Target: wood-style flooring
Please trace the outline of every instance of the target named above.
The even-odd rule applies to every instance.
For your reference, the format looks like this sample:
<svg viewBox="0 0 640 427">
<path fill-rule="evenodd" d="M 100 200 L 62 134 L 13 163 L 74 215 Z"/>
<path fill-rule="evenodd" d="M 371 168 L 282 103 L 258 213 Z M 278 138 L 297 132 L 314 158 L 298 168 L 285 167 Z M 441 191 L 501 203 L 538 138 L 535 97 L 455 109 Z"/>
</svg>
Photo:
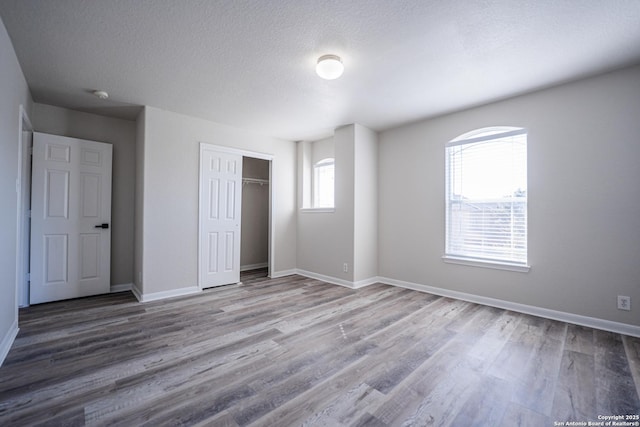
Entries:
<svg viewBox="0 0 640 427">
<path fill-rule="evenodd" d="M 298 276 L 268 280 L 260 271 L 243 275 L 243 284 L 210 289 L 201 294 L 141 304 L 128 292 L 32 306 L 20 311 L 20 333 L 0 371 L 0 426 L 65 425 L 176 426 L 552 426 L 571 421 L 598 421 L 599 416 L 640 415 L 640 339 L 380 284 L 354 290 Z"/>
</svg>

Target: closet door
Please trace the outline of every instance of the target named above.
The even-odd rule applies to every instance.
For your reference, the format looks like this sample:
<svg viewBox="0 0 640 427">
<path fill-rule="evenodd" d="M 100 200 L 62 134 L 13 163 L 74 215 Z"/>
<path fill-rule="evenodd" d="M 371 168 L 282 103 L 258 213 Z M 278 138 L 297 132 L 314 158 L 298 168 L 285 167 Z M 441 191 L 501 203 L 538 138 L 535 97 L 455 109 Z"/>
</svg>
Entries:
<svg viewBox="0 0 640 427">
<path fill-rule="evenodd" d="M 200 198 L 199 265 L 199 287 L 205 288 L 240 282 L 241 206 L 242 178 L 242 156 L 238 154 L 218 151 L 208 148 L 203 143 L 201 147 L 200 164 Z"/>
</svg>

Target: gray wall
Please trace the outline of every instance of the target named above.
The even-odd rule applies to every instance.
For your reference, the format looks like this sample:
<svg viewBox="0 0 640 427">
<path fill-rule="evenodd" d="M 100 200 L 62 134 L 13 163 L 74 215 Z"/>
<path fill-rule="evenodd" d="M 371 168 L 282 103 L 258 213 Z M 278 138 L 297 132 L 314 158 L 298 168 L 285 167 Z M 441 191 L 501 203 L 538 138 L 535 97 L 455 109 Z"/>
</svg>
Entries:
<svg viewBox="0 0 640 427">
<path fill-rule="evenodd" d="M 377 135 L 374 131 L 359 125 L 355 125 L 355 135 L 354 144 L 355 148 L 354 167 L 354 262 L 353 266 L 354 272 L 354 282 L 358 282 L 376 277 L 378 273 L 378 183 L 378 144 Z"/>
<path fill-rule="evenodd" d="M 308 210 L 299 210 L 298 217 L 297 267 L 304 272 L 325 276 L 348 285 L 356 285 L 360 282 L 375 278 L 377 269 L 377 135 L 372 131 L 358 124 L 353 124 L 336 129 L 333 139 L 333 148 L 335 156 L 335 208 L 333 212 L 327 212 Z M 312 157 L 314 141 L 310 147 L 308 143 L 298 143 L 298 168 L 303 169 L 305 160 Z M 321 160 L 331 152 L 326 150 L 324 154 L 316 156 L 313 161 Z M 304 173 L 298 173 L 299 186 L 303 187 Z M 348 272 L 342 271 L 345 262 L 348 266 Z M 329 140 L 321 140 L 322 147 Z M 298 197 L 303 197 L 302 191 L 298 191 Z M 306 185 L 306 191 L 310 191 L 310 186 Z"/>
<path fill-rule="evenodd" d="M 298 211 L 297 268 L 304 271 L 323 275 L 351 282 L 353 281 L 353 169 L 352 165 L 353 153 L 354 126 L 346 126 L 336 130 L 333 139 L 335 159 L 335 208 L 333 212 L 316 212 L 312 210 Z M 298 151 L 307 151 L 306 156 L 299 152 L 298 160 L 300 169 L 307 163 L 306 178 L 299 174 L 299 186 L 303 186 L 302 180 L 306 179 L 304 192 L 311 193 L 312 156 L 314 143 L 298 143 Z M 342 268 L 344 262 L 349 265 L 349 272 L 344 272 Z M 299 197 L 303 193 L 299 191 Z"/>
<path fill-rule="evenodd" d="M 269 185 L 262 185 L 255 183 L 242 184 L 241 243 L 241 269 L 251 266 L 266 265 L 268 261 L 269 237 Z M 255 158 L 243 157 L 243 178 L 249 178 L 269 180 L 269 161 Z"/>
<path fill-rule="evenodd" d="M 0 20 L 0 202 L 0 275 L 0 365 L 8 351 L 17 330 L 18 313 L 16 280 L 17 262 L 17 225 L 18 199 L 16 189 L 16 181 L 19 177 L 18 173 L 19 155 L 19 109 L 22 104 L 30 116 L 32 100 L 25 79 L 18 62 L 12 45 L 3 23 Z"/>
<path fill-rule="evenodd" d="M 379 274 L 384 277 L 554 310 L 636 325 L 640 324 L 640 66 L 615 72 L 387 131 L 379 135 Z M 446 142 L 473 129 L 496 125 L 525 127 L 528 131 L 529 257 L 530 273 L 502 271 L 443 263 L 445 213 L 444 151 Z M 633 312 L 620 311 L 616 308 L 616 295 L 631 295 Z"/>
<path fill-rule="evenodd" d="M 136 122 L 91 114 L 48 105 L 35 103 L 32 118 L 34 129 L 40 132 L 113 144 L 112 222 L 111 263 L 111 285 L 133 284 L 134 246 L 134 201 L 136 173 L 135 169 L 136 145 Z"/>
<path fill-rule="evenodd" d="M 314 165 L 321 160 L 328 158 L 335 158 L 335 145 L 332 136 L 324 139 L 312 142 L 311 145 L 311 151 L 310 166 L 312 169 Z"/>
<path fill-rule="evenodd" d="M 272 218 L 274 230 L 272 260 L 273 264 L 272 275 L 282 274 L 295 268 L 296 253 L 295 176 L 296 167 L 295 143 L 151 107 L 146 107 L 144 111 L 144 134 L 142 157 L 137 159 L 138 165 L 143 162 L 142 189 L 137 196 L 136 206 L 142 205 L 142 213 L 135 226 L 143 226 L 141 241 L 136 241 L 136 251 L 140 254 L 141 262 L 136 273 L 136 289 L 146 295 L 157 293 L 178 292 L 182 289 L 197 286 L 199 143 L 203 142 L 273 155 L 271 184 L 274 197 Z M 139 274 L 143 277 L 140 283 Z"/>
</svg>

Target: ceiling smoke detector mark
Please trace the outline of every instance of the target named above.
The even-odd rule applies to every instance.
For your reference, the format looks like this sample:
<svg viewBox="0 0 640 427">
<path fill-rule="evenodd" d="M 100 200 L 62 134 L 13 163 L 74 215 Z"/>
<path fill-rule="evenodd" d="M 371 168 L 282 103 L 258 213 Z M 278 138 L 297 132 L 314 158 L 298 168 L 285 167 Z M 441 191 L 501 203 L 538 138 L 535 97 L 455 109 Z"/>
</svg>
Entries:
<svg viewBox="0 0 640 427">
<path fill-rule="evenodd" d="M 108 98 L 109 96 L 107 92 L 102 90 L 96 90 L 92 92 L 94 96 L 98 97 L 98 98 L 103 100 Z"/>
<path fill-rule="evenodd" d="M 631 298 L 628 296 L 623 296 L 619 295 L 617 298 L 617 308 L 621 310 L 623 310 L 630 311 L 631 307 Z"/>
</svg>

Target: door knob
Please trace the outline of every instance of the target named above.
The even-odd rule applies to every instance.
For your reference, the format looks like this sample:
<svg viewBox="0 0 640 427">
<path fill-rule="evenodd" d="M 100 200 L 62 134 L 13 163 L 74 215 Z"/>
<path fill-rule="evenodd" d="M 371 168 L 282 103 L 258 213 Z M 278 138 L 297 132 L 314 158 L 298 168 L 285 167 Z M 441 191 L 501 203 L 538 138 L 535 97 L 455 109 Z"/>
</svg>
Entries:
<svg viewBox="0 0 640 427">
<path fill-rule="evenodd" d="M 95 228 L 107 229 L 109 228 L 109 224 L 107 223 L 102 223 L 104 224 L 96 225 Z"/>
</svg>

